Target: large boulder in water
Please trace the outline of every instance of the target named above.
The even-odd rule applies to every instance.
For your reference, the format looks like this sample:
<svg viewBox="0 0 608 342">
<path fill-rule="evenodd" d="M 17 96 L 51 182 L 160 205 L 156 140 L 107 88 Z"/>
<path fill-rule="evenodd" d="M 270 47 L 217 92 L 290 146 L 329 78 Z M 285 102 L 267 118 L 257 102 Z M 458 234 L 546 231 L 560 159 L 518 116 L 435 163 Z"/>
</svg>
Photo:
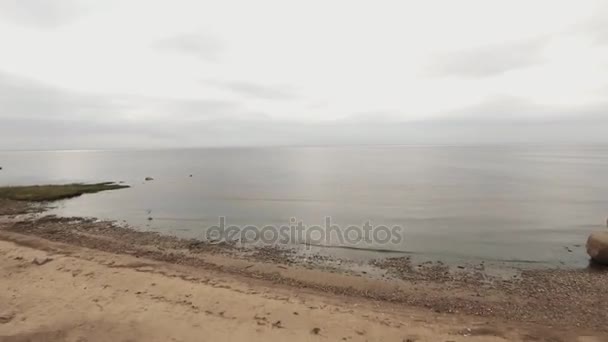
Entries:
<svg viewBox="0 0 608 342">
<path fill-rule="evenodd" d="M 586 248 L 589 255 L 594 261 L 603 264 L 608 265 L 608 232 L 604 231 L 599 232 L 594 232 L 588 237 Z"/>
</svg>

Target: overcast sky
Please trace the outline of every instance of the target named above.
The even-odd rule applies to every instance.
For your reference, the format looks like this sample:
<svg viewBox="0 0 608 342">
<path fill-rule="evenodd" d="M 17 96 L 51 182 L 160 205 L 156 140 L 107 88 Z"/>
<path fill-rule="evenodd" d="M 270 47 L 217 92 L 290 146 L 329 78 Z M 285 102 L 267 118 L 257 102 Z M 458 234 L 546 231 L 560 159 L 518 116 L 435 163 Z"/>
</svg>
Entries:
<svg viewBox="0 0 608 342">
<path fill-rule="evenodd" d="M 371 144 L 578 143 L 608 143 L 608 3 L 604 1 L 511 0 L 499 1 L 477 0 L 374 1 L 338 0 L 175 1 L 132 0 L 0 0 L 0 149 L 105 148 L 287 145 Z"/>
</svg>

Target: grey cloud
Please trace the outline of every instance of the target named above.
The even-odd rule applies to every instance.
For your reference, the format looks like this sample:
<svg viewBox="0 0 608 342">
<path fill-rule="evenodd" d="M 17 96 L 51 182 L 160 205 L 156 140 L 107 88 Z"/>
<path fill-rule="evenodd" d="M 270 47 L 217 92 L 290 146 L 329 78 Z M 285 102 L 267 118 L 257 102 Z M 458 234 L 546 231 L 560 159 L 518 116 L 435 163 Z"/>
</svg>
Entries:
<svg viewBox="0 0 608 342">
<path fill-rule="evenodd" d="M 236 102 L 212 100 L 174 100 L 172 101 L 164 101 L 166 110 L 184 117 L 189 118 L 215 117 L 225 115 L 233 115 L 239 106 Z"/>
<path fill-rule="evenodd" d="M 43 28 L 55 28 L 72 22 L 87 12 L 85 3 L 89 1 L 64 0 L 2 0 L 0 3 L 0 15 L 20 25 Z"/>
<path fill-rule="evenodd" d="M 508 121 L 524 118 L 528 119 L 537 116 L 543 112 L 552 111 L 552 110 L 522 98 L 510 96 L 504 96 L 500 95 L 483 99 L 477 104 L 467 107 L 455 110 L 441 117 L 441 121 L 458 122 L 464 122 L 468 121 L 485 122 Z"/>
<path fill-rule="evenodd" d="M 391 122 L 395 120 L 393 119 L 397 113 L 397 112 L 389 110 L 377 110 L 373 111 L 367 111 L 355 113 L 347 117 L 347 121 L 351 123 L 368 123 L 387 122 Z"/>
<path fill-rule="evenodd" d="M 219 131 L 238 132 L 230 127 L 239 127 L 238 120 L 259 119 L 261 115 L 249 113 L 241 109 L 237 102 L 210 100 L 167 99 L 159 98 L 107 95 L 94 95 L 71 91 L 18 76 L 0 72 L 0 149 L 81 148 L 164 146 L 180 147 L 194 141 L 212 144 Z M 142 113 L 147 108 L 153 108 L 155 115 L 146 115 L 145 120 L 131 118 L 131 112 Z"/>
<path fill-rule="evenodd" d="M 0 150 L 49 149 L 64 149 L 135 148 L 176 148 L 180 147 L 257 145 L 280 141 L 281 132 L 273 132 L 280 124 L 271 124 L 263 120 L 241 120 L 229 119 L 197 120 L 190 121 L 184 120 L 149 119 L 144 121 L 114 120 L 107 120 L 96 122 L 85 119 L 72 119 L 59 121 L 51 119 L 32 119 L 10 118 L 1 120 L 0 131 Z"/>
<path fill-rule="evenodd" d="M 321 100 L 319 101 L 311 102 L 306 105 L 307 108 L 313 110 L 318 110 L 327 108 L 330 104 L 331 102 L 328 100 Z"/>
<path fill-rule="evenodd" d="M 111 114 L 128 106 L 119 99 L 112 99 L 69 91 L 24 78 L 0 72 L 0 117 L 40 118 L 45 117 L 65 118 L 82 115 L 92 117 Z"/>
<path fill-rule="evenodd" d="M 608 6 L 603 3 L 594 11 L 594 13 L 589 21 L 581 24 L 581 33 L 589 35 L 594 39 L 597 44 L 608 44 L 608 25 L 606 24 L 608 20 Z"/>
<path fill-rule="evenodd" d="M 134 96 L 106 95 L 95 95 L 71 91 L 42 83 L 26 78 L 0 72 L 0 118 L 18 118 L 66 120 L 75 119 L 85 119 L 94 122 L 105 120 L 119 120 L 127 116 L 131 110 L 140 111 L 144 108 L 154 108 L 157 115 L 168 117 L 178 120 L 212 120 L 220 118 L 237 117 L 242 110 L 237 102 L 199 99 L 169 99 Z"/>
<path fill-rule="evenodd" d="M 440 144 L 461 145 L 466 144 L 561 143 L 608 144 L 608 137 L 605 133 L 608 128 L 608 120 L 597 117 L 588 116 L 587 118 L 541 121 L 524 123 L 515 121 L 505 122 L 486 122 L 466 121 L 456 122 L 433 120 L 410 123 L 400 122 L 371 122 L 363 124 L 348 121 L 325 123 L 298 123 L 273 120 L 217 119 L 208 121 L 158 120 L 151 119 L 142 122 L 108 121 L 97 123 L 75 119 L 62 124 L 52 120 L 3 120 L 0 126 L 0 148 L 11 149 L 130 148 L 222 147 L 227 146 L 281 146 L 405 144 Z"/>
<path fill-rule="evenodd" d="M 501 74 L 516 69 L 532 66 L 542 62 L 542 51 L 545 45 L 548 41 L 550 37 L 543 37 L 528 41 L 490 45 L 472 49 L 447 53 L 439 56 L 433 61 L 429 67 L 429 73 L 436 76 L 454 76 L 476 78 L 487 77 Z"/>
<path fill-rule="evenodd" d="M 222 146 L 328 145 L 371 144 L 474 144 L 497 143 L 608 143 L 608 103 L 574 107 L 560 107 L 544 106 L 517 98 L 499 96 L 487 99 L 474 106 L 449 113 L 442 118 L 417 122 L 404 122 L 390 121 L 390 111 L 361 113 L 345 120 L 325 123 L 300 123 L 270 119 L 262 113 L 249 113 L 236 102 L 209 100 L 191 100 L 105 96 L 96 96 L 69 91 L 6 74 L 0 73 L 0 149 L 135 148 L 152 148 Z M 146 115 L 144 119 L 129 119 L 131 111 L 141 112 L 150 107 L 160 112 L 161 116 Z M 384 114 L 383 120 L 370 116 Z"/>
<path fill-rule="evenodd" d="M 187 33 L 174 36 L 159 41 L 154 45 L 159 49 L 183 53 L 211 62 L 217 62 L 223 49 L 221 42 L 214 38 L 206 35 L 194 33 Z"/>
<path fill-rule="evenodd" d="M 477 123 L 475 124 L 496 123 L 537 124 L 573 122 L 581 123 L 585 122 L 608 123 L 608 102 L 574 106 L 559 106 L 540 104 L 522 98 L 509 96 L 493 96 L 485 99 L 475 105 L 455 110 L 448 113 L 435 120 L 445 123 Z"/>
<path fill-rule="evenodd" d="M 273 100 L 288 100 L 296 98 L 296 94 L 294 88 L 287 85 L 266 85 L 248 82 L 236 82 L 238 81 L 230 82 L 210 81 L 205 83 L 222 88 L 227 89 L 235 93 L 255 98 Z"/>
<path fill-rule="evenodd" d="M 0 149 L 30 150 L 45 149 L 75 149 L 120 148 L 139 148 L 151 146 L 161 147 L 164 145 L 171 146 L 170 144 L 180 140 L 179 133 L 161 124 L 137 123 L 124 120 L 106 120 L 96 121 L 84 119 L 74 119 L 58 120 L 50 118 L 37 119 L 23 118 L 1 119 L 0 132 Z"/>
</svg>

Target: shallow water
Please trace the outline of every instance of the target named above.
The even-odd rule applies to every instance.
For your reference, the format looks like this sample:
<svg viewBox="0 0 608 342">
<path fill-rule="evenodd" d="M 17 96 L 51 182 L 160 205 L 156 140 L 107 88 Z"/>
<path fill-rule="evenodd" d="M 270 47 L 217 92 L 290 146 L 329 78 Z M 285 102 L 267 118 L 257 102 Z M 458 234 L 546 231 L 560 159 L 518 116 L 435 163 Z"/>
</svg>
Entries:
<svg viewBox="0 0 608 342">
<path fill-rule="evenodd" d="M 324 225 L 326 216 L 342 230 L 351 225 L 371 224 L 401 227 L 400 238 L 396 243 L 323 241 L 319 244 L 333 247 L 310 247 L 311 252 L 357 259 L 368 259 L 380 256 L 409 254 L 431 259 L 482 260 L 537 263 L 543 265 L 585 266 L 588 262 L 583 246 L 590 231 L 604 228 L 608 210 L 608 147 L 537 146 L 499 147 L 401 146 L 264 148 L 230 148 L 144 151 L 88 151 L 0 152 L 0 185 L 109 181 L 125 181 L 132 188 L 101 193 L 60 202 L 55 212 L 62 215 L 88 216 L 125 221 L 137 229 L 158 231 L 186 237 L 205 238 L 208 227 L 218 225 L 220 216 L 225 216 L 228 225 L 247 226 L 290 225 L 292 217 L 306 225 Z M 154 181 L 144 182 L 146 176 L 154 177 Z"/>
</svg>

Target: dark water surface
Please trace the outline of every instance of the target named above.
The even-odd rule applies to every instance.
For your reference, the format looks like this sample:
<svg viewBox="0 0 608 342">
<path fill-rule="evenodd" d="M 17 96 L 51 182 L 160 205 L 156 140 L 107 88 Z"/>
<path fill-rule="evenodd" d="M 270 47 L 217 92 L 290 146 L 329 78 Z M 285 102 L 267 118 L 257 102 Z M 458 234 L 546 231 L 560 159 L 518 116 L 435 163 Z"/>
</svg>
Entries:
<svg viewBox="0 0 608 342">
<path fill-rule="evenodd" d="M 293 216 L 306 225 L 323 224 L 326 216 L 342 228 L 370 221 L 373 225 L 402 226 L 401 242 L 385 244 L 376 242 L 346 246 L 371 249 L 357 250 L 348 248 L 318 248 L 313 251 L 351 258 L 374 258 L 385 254 L 372 249 L 393 250 L 390 254 L 411 253 L 434 259 L 462 259 L 529 262 L 550 265 L 583 266 L 588 262 L 583 246 L 590 231 L 604 228 L 608 210 L 608 147 L 501 147 L 384 146 L 376 147 L 238 148 L 140 151 L 88 151 L 0 152 L 0 185 L 111 181 L 123 181 L 131 185 L 130 189 L 100 193 L 60 202 L 55 212 L 63 215 L 88 216 L 126 221 L 138 229 L 157 231 L 187 237 L 204 237 L 207 228 L 218 224 L 219 216 L 225 216 L 230 225 L 287 225 Z M 146 176 L 154 177 L 154 181 L 144 182 Z"/>
</svg>

